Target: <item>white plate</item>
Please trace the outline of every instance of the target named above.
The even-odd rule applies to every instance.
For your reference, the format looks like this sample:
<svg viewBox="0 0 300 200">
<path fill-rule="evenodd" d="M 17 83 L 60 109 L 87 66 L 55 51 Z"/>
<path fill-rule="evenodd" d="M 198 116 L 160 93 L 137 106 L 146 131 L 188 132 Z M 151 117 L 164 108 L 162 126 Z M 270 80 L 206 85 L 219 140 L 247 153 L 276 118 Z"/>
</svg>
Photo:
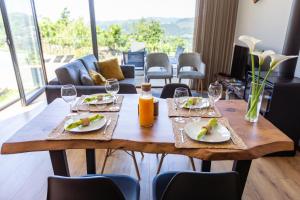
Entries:
<svg viewBox="0 0 300 200">
<path fill-rule="evenodd" d="M 75 132 L 79 133 L 86 132 L 94 131 L 100 129 L 105 125 L 107 120 L 105 116 L 104 117 L 104 118 L 94 121 L 91 122 L 89 126 L 84 126 L 86 127 L 80 126 L 69 131 L 71 132 Z M 67 126 L 71 123 L 80 119 L 89 117 L 90 116 L 95 115 L 95 113 L 83 113 L 81 114 L 75 115 L 70 119 L 65 122 L 64 128 L 66 129 Z"/>
<path fill-rule="evenodd" d="M 113 103 L 114 99 L 113 96 L 109 96 L 111 97 L 104 97 L 104 99 L 100 101 L 99 100 L 95 100 L 90 102 L 87 102 L 87 104 L 96 105 L 108 104 Z M 96 94 L 88 96 L 85 98 L 94 96 L 99 95 L 106 95 L 104 94 Z M 83 101 L 83 103 L 85 99 L 84 97 Z"/>
<path fill-rule="evenodd" d="M 228 141 L 231 137 L 231 135 L 229 131 L 225 126 L 220 123 L 218 123 L 218 125 L 211 130 L 210 134 L 208 134 L 204 136 L 199 140 L 197 140 L 197 137 L 201 128 L 207 124 L 209 119 L 201 119 L 201 120 L 193 122 L 187 123 L 184 128 L 185 133 L 192 139 L 197 141 L 211 143 L 219 143 Z"/>
<path fill-rule="evenodd" d="M 200 102 L 197 104 L 192 106 L 191 109 L 202 109 L 206 108 L 210 106 L 208 98 L 202 98 Z M 188 109 L 190 108 L 189 104 L 188 106 L 182 106 L 183 108 Z"/>
</svg>

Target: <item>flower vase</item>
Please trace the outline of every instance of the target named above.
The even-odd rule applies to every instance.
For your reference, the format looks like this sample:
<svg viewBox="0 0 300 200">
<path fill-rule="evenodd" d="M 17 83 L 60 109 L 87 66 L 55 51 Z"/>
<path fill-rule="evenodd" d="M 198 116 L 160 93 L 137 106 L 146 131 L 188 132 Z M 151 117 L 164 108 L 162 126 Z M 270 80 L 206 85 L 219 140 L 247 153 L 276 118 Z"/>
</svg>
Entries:
<svg viewBox="0 0 300 200">
<path fill-rule="evenodd" d="M 258 121 L 262 101 L 263 97 L 264 89 L 264 84 L 260 83 L 256 83 L 252 82 L 251 85 L 250 92 L 248 100 L 247 112 L 245 116 L 245 120 L 246 120 L 253 123 Z"/>
</svg>

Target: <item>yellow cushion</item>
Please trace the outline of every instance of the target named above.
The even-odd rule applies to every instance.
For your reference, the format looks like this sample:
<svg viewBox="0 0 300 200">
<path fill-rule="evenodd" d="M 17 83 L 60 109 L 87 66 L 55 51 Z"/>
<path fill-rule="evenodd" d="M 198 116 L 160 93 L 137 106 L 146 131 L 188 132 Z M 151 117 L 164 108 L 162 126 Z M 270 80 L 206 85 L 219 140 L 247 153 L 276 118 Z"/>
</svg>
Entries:
<svg viewBox="0 0 300 200">
<path fill-rule="evenodd" d="M 105 77 L 104 77 L 99 73 L 93 70 L 89 70 L 89 73 L 95 85 L 104 85 L 106 81 Z"/>
<path fill-rule="evenodd" d="M 98 62 L 97 63 L 98 69 L 101 74 L 107 79 L 116 78 L 114 79 L 120 80 L 124 80 L 124 76 L 120 66 L 117 58 L 114 58 L 106 60 Z"/>
</svg>

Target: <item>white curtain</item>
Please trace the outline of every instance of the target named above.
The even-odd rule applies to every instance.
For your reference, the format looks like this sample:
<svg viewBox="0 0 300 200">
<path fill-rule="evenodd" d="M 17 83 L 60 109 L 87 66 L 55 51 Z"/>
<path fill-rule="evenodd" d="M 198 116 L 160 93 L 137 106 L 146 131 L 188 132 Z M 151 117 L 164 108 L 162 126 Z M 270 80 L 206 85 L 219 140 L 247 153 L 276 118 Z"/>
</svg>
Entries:
<svg viewBox="0 0 300 200">
<path fill-rule="evenodd" d="M 214 81 L 214 77 L 217 73 L 221 72 L 225 73 L 229 73 L 231 69 L 231 63 L 233 51 L 233 47 L 235 30 L 238 6 L 239 0 L 197 0 L 196 3 L 195 28 L 194 33 L 194 45 L 193 47 L 194 51 L 200 53 L 202 57 L 203 62 L 206 63 L 206 77 L 204 81 L 204 88 L 206 88 L 210 83 Z"/>
</svg>

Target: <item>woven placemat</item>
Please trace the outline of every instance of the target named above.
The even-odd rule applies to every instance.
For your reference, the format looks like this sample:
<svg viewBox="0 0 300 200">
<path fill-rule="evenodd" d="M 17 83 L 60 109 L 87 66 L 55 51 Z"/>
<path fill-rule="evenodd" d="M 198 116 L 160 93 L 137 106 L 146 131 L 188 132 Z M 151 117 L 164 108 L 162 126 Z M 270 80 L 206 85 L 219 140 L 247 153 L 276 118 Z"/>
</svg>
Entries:
<svg viewBox="0 0 300 200">
<path fill-rule="evenodd" d="M 98 113 L 104 115 L 107 119 L 108 121 L 111 117 L 111 122 L 109 126 L 108 126 L 105 135 L 104 132 L 105 126 L 102 128 L 98 130 L 89 132 L 81 133 L 72 133 L 68 131 L 64 130 L 64 126 L 65 122 L 70 118 L 67 117 L 49 134 L 47 139 L 50 140 L 96 140 L 107 141 L 111 140 L 112 136 L 118 120 L 118 113 Z"/>
<path fill-rule="evenodd" d="M 224 118 L 219 118 L 217 123 L 222 123 L 223 125 L 227 127 L 231 134 L 231 140 L 228 141 L 223 143 L 216 143 L 212 144 L 210 143 L 198 142 L 191 139 L 186 135 L 184 131 L 183 140 L 185 142 L 182 142 L 182 138 L 180 133 L 179 128 L 184 128 L 185 124 L 175 122 L 174 118 L 172 121 L 173 130 L 175 141 L 175 147 L 178 148 L 202 148 L 221 149 L 225 149 L 242 150 L 247 148 L 247 147 L 243 141 L 235 132 L 231 127 L 229 124 L 228 120 Z M 190 118 L 187 122 L 191 122 Z"/>
<path fill-rule="evenodd" d="M 200 109 L 192 109 L 190 112 L 189 109 L 181 108 L 175 109 L 174 99 L 167 99 L 168 111 L 168 116 L 171 117 L 200 117 L 207 118 L 218 117 L 222 117 L 221 113 L 220 112 L 217 107 L 211 108 L 212 107 Z"/>
<path fill-rule="evenodd" d="M 118 109 L 113 109 L 112 111 L 111 107 L 113 107 L 113 105 L 112 103 L 108 104 L 96 105 L 87 105 L 86 103 L 86 107 L 82 107 L 81 105 L 80 109 L 81 111 L 98 112 L 119 112 L 121 108 L 124 96 L 122 95 L 115 95 L 119 98 L 117 98 L 117 102 L 114 105 L 118 107 Z M 72 109 L 74 112 L 78 111 L 78 105 L 81 104 L 82 104 L 83 100 L 89 95 L 82 95 L 76 102 L 73 106 Z"/>
</svg>

